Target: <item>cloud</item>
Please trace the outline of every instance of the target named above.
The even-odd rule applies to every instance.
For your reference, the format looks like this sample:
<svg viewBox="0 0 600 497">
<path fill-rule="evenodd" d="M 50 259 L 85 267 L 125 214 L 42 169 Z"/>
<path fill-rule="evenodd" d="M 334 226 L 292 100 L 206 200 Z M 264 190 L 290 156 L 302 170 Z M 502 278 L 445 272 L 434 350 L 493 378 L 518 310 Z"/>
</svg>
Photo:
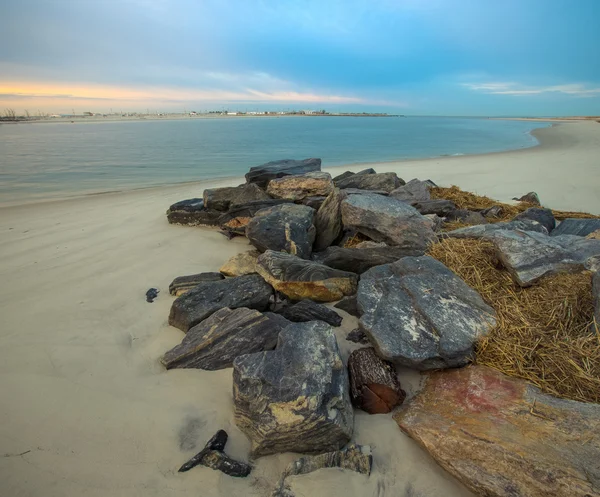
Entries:
<svg viewBox="0 0 600 497">
<path fill-rule="evenodd" d="M 513 82 L 490 82 L 488 83 L 464 83 L 461 85 L 471 90 L 497 95 L 525 96 L 547 94 L 562 94 L 580 97 L 591 97 L 600 96 L 600 87 L 589 87 L 589 85 L 577 83 L 563 85 L 545 86 L 528 86 Z"/>
</svg>

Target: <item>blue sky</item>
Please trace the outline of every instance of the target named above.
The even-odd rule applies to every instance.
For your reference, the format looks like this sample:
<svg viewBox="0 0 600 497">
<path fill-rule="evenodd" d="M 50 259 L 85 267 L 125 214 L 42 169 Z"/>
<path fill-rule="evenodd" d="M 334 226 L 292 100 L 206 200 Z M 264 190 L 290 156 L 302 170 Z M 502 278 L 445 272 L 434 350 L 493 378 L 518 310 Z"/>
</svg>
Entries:
<svg viewBox="0 0 600 497">
<path fill-rule="evenodd" d="M 0 32 L 0 107 L 58 112 L 114 109 L 171 111 L 215 109 L 323 109 L 345 111 L 385 111 L 404 114 L 453 115 L 600 115 L 600 0 L 347 0 L 343 1 L 245 0 L 8 0 L 0 4 L 3 28 Z"/>
</svg>

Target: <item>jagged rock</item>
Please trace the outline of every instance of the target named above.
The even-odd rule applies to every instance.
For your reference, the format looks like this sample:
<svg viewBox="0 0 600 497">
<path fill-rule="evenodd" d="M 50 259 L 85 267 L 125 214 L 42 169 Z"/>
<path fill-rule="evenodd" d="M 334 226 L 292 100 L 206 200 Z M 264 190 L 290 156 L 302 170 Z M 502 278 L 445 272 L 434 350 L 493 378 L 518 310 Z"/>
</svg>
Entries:
<svg viewBox="0 0 600 497">
<path fill-rule="evenodd" d="M 502 230 L 494 233 L 488 237 L 495 246 L 498 259 L 509 272 L 516 283 L 523 287 L 531 286 L 544 277 L 562 272 L 579 272 L 586 269 L 588 260 L 600 256 L 600 240 L 588 240 L 584 238 L 572 235 L 563 235 L 551 237 L 543 234 L 529 231 L 508 231 Z"/>
<path fill-rule="evenodd" d="M 334 306 L 334 307 L 342 310 L 351 315 L 356 317 L 360 317 L 360 314 L 358 310 L 357 304 L 357 300 L 356 295 L 352 295 L 343 298 L 337 303 Z"/>
<path fill-rule="evenodd" d="M 600 273 L 596 272 L 593 276 L 592 283 L 592 292 L 594 304 L 594 308 L 595 310 L 594 315 L 597 328 L 600 330 Z"/>
<path fill-rule="evenodd" d="M 353 188 L 346 188 L 342 190 L 348 195 L 374 194 L 386 196 L 389 196 L 389 192 L 382 190 L 372 190 Z"/>
<path fill-rule="evenodd" d="M 493 497 L 591 497 L 600 495 L 600 406 L 556 398 L 542 393 L 535 387 L 523 380 L 508 377 L 493 369 L 482 366 L 470 366 L 466 368 L 429 374 L 424 390 L 394 416 L 401 429 L 429 452 L 438 463 L 477 495 Z"/>
<path fill-rule="evenodd" d="M 483 216 L 487 218 L 497 218 L 501 217 L 504 211 L 503 207 L 499 205 L 497 205 L 484 209 L 480 211 Z"/>
<path fill-rule="evenodd" d="M 218 221 L 218 224 L 223 227 L 231 226 L 232 222 L 240 225 L 242 224 L 246 224 L 250 218 L 254 217 L 257 212 L 263 209 L 284 204 L 292 204 L 292 201 L 283 199 L 271 199 L 267 200 L 252 201 L 232 207 L 229 211 L 221 214 Z"/>
<path fill-rule="evenodd" d="M 434 214 L 443 217 L 456 210 L 456 205 L 452 201 L 441 199 L 435 199 L 431 200 L 417 200 L 411 201 L 408 203 L 420 213 L 424 215 Z"/>
<path fill-rule="evenodd" d="M 149 303 L 153 303 L 153 302 L 158 296 L 159 290 L 155 288 L 151 288 L 146 292 L 145 297 L 146 295 L 146 301 Z"/>
<path fill-rule="evenodd" d="M 173 224 L 177 224 L 195 226 L 199 225 L 214 226 L 218 224 L 218 220 L 221 212 L 204 208 L 204 203 L 202 199 L 194 198 L 195 199 L 184 200 L 171 205 L 167 212 L 167 218 L 169 223 Z"/>
<path fill-rule="evenodd" d="M 247 183 L 255 183 L 264 188 L 271 180 L 285 176 L 292 175 L 298 175 L 321 170 L 321 159 L 315 158 L 300 160 L 294 160 L 288 159 L 269 162 L 260 166 L 252 167 L 245 176 Z"/>
<path fill-rule="evenodd" d="M 256 184 L 247 184 L 236 187 L 227 187 L 211 189 L 206 189 L 203 194 L 204 204 L 207 208 L 222 211 L 226 211 L 231 207 L 253 201 L 262 201 L 272 199 L 269 195 Z"/>
<path fill-rule="evenodd" d="M 304 323 L 293 323 L 280 332 L 277 348 L 273 351 L 241 356 L 235 359 L 233 376 L 234 418 L 237 425 L 250 439 L 252 455 L 256 457 L 280 452 L 314 453 L 339 449 L 350 440 L 353 429 L 353 411 L 349 396 L 348 376 L 340 355 L 333 329 L 321 321 L 312 321 Z"/>
<path fill-rule="evenodd" d="M 333 178 L 334 182 L 342 180 L 355 175 L 376 174 L 375 170 L 371 168 L 367 168 L 369 169 L 362 170 L 356 173 L 349 171 L 347 171 Z"/>
<path fill-rule="evenodd" d="M 219 270 L 223 275 L 230 276 L 239 276 L 256 273 L 256 262 L 260 252 L 253 250 L 252 251 L 244 252 L 231 257 L 225 264 L 223 264 Z"/>
<path fill-rule="evenodd" d="M 487 220 L 480 212 L 476 212 L 464 209 L 456 209 L 446 214 L 446 221 L 459 221 L 466 224 L 475 225 L 481 225 L 488 224 Z"/>
<path fill-rule="evenodd" d="M 205 282 L 218 281 L 225 278 L 222 274 L 214 272 L 206 272 L 185 276 L 176 277 L 169 286 L 169 293 L 172 295 L 178 296 L 183 294 L 200 284 Z"/>
<path fill-rule="evenodd" d="M 306 206 L 293 204 L 284 204 L 262 210 L 256 213 L 255 217 L 247 224 L 246 235 L 251 243 L 261 252 L 267 250 L 284 251 L 303 258 L 309 258 L 312 251 L 312 246 L 315 239 L 315 228 L 313 224 L 315 211 L 311 208 Z"/>
<path fill-rule="evenodd" d="M 397 261 L 403 257 L 423 255 L 424 251 L 420 249 L 390 246 L 371 248 L 346 248 L 335 246 L 327 248 L 325 251 L 313 254 L 313 260 L 333 268 L 358 274 L 362 274 L 372 267 Z"/>
<path fill-rule="evenodd" d="M 348 366 L 351 400 L 354 406 L 370 414 L 381 414 L 390 412 L 404 401 L 406 395 L 398 380 L 394 366 L 378 357 L 373 347 L 358 349 L 352 352 L 348 359 Z"/>
<path fill-rule="evenodd" d="M 339 300 L 344 296 L 356 293 L 357 283 L 358 278 L 356 274 L 337 270 L 313 261 L 307 261 L 286 253 L 269 250 L 257 258 L 257 272 L 278 291 L 293 300 L 308 299 L 327 302 Z"/>
<path fill-rule="evenodd" d="M 378 195 L 351 195 L 342 202 L 342 219 L 344 227 L 349 230 L 355 230 L 375 241 L 382 242 L 407 248 L 425 250 L 429 244 L 438 240 L 432 229 L 432 222 L 420 214 L 412 207 L 401 201 L 391 198 Z"/>
<path fill-rule="evenodd" d="M 322 204 L 316 215 L 315 220 L 316 236 L 314 246 L 314 251 L 321 251 L 333 244 L 337 243 L 341 238 L 343 234 L 343 227 L 341 217 L 341 204 L 343 200 L 347 198 L 347 194 L 342 190 L 335 188 Z"/>
<path fill-rule="evenodd" d="M 334 182 L 335 186 L 341 189 L 352 188 L 363 190 L 382 190 L 388 193 L 405 184 L 406 183 L 393 172 L 391 173 L 360 174 L 356 174 Z"/>
<path fill-rule="evenodd" d="M 295 322 L 322 321 L 334 327 L 339 327 L 342 322 L 342 317 L 334 311 L 323 305 L 312 301 L 313 300 L 303 300 L 293 305 L 286 306 L 277 312 L 290 321 Z"/>
<path fill-rule="evenodd" d="M 552 236 L 567 235 L 575 235 L 584 237 L 595 231 L 600 229 L 600 219 L 585 219 L 567 218 L 560 223 L 551 234 Z"/>
<path fill-rule="evenodd" d="M 326 199 L 328 197 L 322 196 L 309 196 L 311 197 L 307 197 L 301 201 L 302 204 L 312 208 L 318 211 Z"/>
<path fill-rule="evenodd" d="M 373 460 L 370 446 L 362 446 L 354 444 L 349 444 L 346 448 L 339 451 L 330 452 L 313 456 L 305 456 L 293 462 L 285 469 L 273 494 L 272 497 L 293 497 L 293 494 L 286 483 L 286 479 L 290 476 L 307 474 L 314 471 L 325 468 L 338 468 L 350 470 L 369 476 L 372 468 Z"/>
<path fill-rule="evenodd" d="M 527 219 L 515 220 L 508 222 L 501 222 L 497 223 L 471 226 L 458 229 L 444 233 L 444 237 L 459 238 L 474 238 L 476 239 L 491 236 L 494 232 L 501 231 L 511 231 L 518 230 L 539 232 L 547 235 L 547 231 L 545 227 L 536 221 Z"/>
<path fill-rule="evenodd" d="M 194 368 L 208 370 L 216 370 L 231 367 L 234 359 L 240 355 L 270 350 L 276 346 L 278 333 L 290 323 L 286 318 L 278 314 L 260 312 L 246 308 L 239 308 L 234 310 L 223 307 L 198 324 L 189 329 L 181 343 L 164 354 L 161 360 L 162 364 L 168 369 Z"/>
<path fill-rule="evenodd" d="M 443 218 L 442 218 L 435 214 L 427 214 L 423 216 L 425 217 L 432 221 L 433 225 L 432 229 L 436 233 L 440 231 L 443 225 Z"/>
<path fill-rule="evenodd" d="M 319 171 L 300 175 L 291 175 L 271 180 L 268 184 L 267 189 L 267 193 L 275 198 L 282 198 L 296 201 L 300 201 L 311 196 L 327 196 L 333 191 L 333 183 L 331 177 L 328 173 Z"/>
<path fill-rule="evenodd" d="M 547 229 L 548 233 L 552 232 L 556 226 L 556 221 L 551 210 L 546 208 L 530 208 L 520 213 L 514 217 L 514 220 L 521 220 L 528 219 L 536 221 L 543 225 Z M 599 225 L 600 228 L 600 222 Z"/>
<path fill-rule="evenodd" d="M 370 344 L 370 342 L 368 338 L 364 332 L 358 328 L 356 328 L 348 333 L 346 337 L 346 341 L 347 340 L 354 343 L 363 344 Z"/>
<path fill-rule="evenodd" d="M 245 307 L 262 311 L 267 310 L 273 290 L 259 275 L 247 275 L 211 282 L 207 282 L 194 288 L 175 299 L 172 305 L 169 317 L 169 324 L 185 332 L 221 308 L 226 307 L 233 309 Z"/>
<path fill-rule="evenodd" d="M 539 196 L 534 192 L 530 192 L 526 194 L 519 198 L 513 198 L 513 200 L 517 200 L 516 201 L 528 203 L 536 205 L 541 205 L 539 198 Z"/>
<path fill-rule="evenodd" d="M 416 179 L 413 179 L 404 185 L 390 192 L 390 197 L 407 202 L 418 201 L 426 201 L 431 199 L 430 189 L 431 185 L 427 182 Z"/>
<path fill-rule="evenodd" d="M 454 273 L 440 262 L 428 256 L 416 257 L 406 257 L 394 263 L 372 268 L 361 276 L 357 296 L 359 310 L 362 314 L 360 324 L 381 357 L 400 365 L 422 370 L 462 366 L 472 358 L 473 348 L 478 339 L 488 334 L 497 322 L 494 310 L 485 303 L 477 292 L 471 288 Z"/>
</svg>

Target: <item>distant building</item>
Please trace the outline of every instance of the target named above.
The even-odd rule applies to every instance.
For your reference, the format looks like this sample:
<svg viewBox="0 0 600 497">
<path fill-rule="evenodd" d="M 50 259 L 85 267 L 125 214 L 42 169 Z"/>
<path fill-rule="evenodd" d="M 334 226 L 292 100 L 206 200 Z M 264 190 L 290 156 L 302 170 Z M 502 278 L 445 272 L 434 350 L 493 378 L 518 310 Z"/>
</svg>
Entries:
<svg viewBox="0 0 600 497">
<path fill-rule="evenodd" d="M 238 112 L 227 112 L 227 115 L 238 115 Z"/>
<path fill-rule="evenodd" d="M 83 112 L 83 116 L 93 116 L 95 115 L 91 112 Z"/>
</svg>

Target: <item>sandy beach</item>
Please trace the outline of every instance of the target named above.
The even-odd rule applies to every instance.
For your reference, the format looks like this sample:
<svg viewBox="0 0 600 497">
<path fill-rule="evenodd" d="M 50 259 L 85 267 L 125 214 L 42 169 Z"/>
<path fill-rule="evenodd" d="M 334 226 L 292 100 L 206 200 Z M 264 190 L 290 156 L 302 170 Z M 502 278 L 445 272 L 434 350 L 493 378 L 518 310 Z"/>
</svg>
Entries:
<svg viewBox="0 0 600 497">
<path fill-rule="evenodd" d="M 201 466 L 181 475 L 176 469 L 200 449 L 219 428 L 230 434 L 226 452 L 246 461 L 250 443 L 233 423 L 232 371 L 165 370 L 157 359 L 182 339 L 182 332 L 166 324 L 172 300 L 167 287 L 175 276 L 216 270 L 230 257 L 250 248 L 245 239 L 226 240 L 219 232 L 209 229 L 168 225 L 164 211 L 177 200 L 201 196 L 204 187 L 238 185 L 240 177 L 224 181 L 206 182 L 99 195 L 0 209 L 0 271 L 3 283 L 0 293 L 0 447 L 0 494 L 13 497 L 114 496 L 268 496 L 285 466 L 299 456 L 288 454 L 259 458 L 249 478 L 235 479 Z M 441 186 L 454 185 L 504 201 L 536 190 L 544 205 L 563 210 L 579 210 L 600 214 L 600 123 L 576 122 L 534 131 L 542 145 L 529 149 L 504 153 L 375 164 L 377 172 L 394 171 L 405 180 L 430 178 Z M 400 430 L 390 415 L 370 415 L 356 411 L 354 442 L 372 445 L 375 466 L 371 477 L 330 469 L 294 478 L 292 487 L 298 496 L 454 497 L 472 495 Z M 345 315 L 343 326 L 335 331 L 345 360 L 355 346 L 343 338 L 355 325 L 355 319 Z M 411 396 L 419 389 L 419 374 L 408 371 L 400 373 L 401 383 Z M 143 295 L 150 286 L 161 290 L 155 303 L 147 303 Z M 342 169 L 359 170 L 365 166 L 331 169 L 332 174 Z"/>
</svg>

